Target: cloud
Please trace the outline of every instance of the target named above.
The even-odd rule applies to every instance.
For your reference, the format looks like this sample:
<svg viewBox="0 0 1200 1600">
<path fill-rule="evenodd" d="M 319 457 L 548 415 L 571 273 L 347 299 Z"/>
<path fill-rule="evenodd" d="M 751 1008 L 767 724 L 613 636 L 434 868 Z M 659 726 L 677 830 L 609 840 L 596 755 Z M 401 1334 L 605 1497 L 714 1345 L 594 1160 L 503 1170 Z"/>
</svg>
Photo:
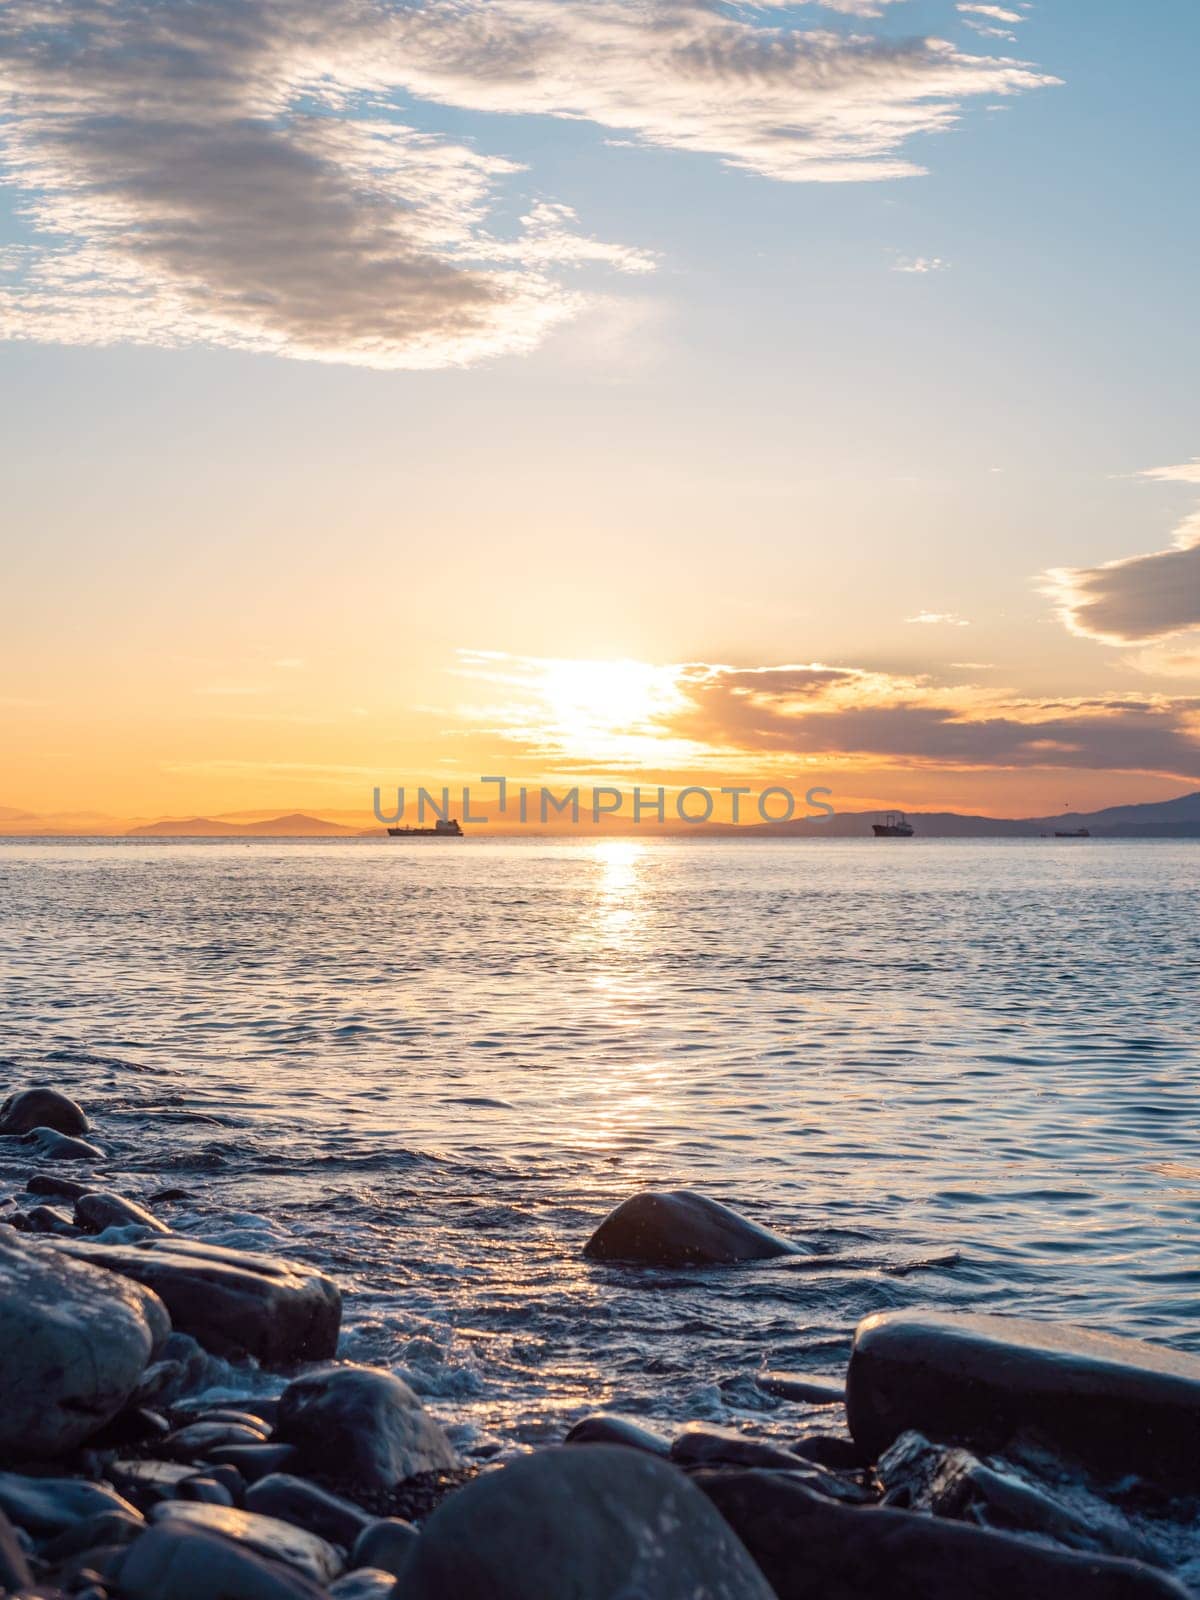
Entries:
<svg viewBox="0 0 1200 1600">
<path fill-rule="evenodd" d="M 1091 569 L 1058 568 L 1044 574 L 1043 587 L 1058 603 L 1060 617 L 1069 630 L 1079 636 L 1114 645 L 1151 644 L 1200 626 L 1200 514 L 1197 510 L 1177 528 L 1172 548 L 1145 555 L 1115 560 Z M 1137 476 L 1156 482 L 1200 484 L 1200 459 L 1181 465 L 1147 470 Z"/>
<path fill-rule="evenodd" d="M 945 625 L 957 627 L 966 627 L 970 625 L 968 619 L 963 619 L 954 614 L 923 611 L 904 620 L 909 624 L 932 625 Z"/>
<path fill-rule="evenodd" d="M 922 275 L 948 270 L 949 263 L 941 257 L 907 256 L 900 255 L 893 260 L 891 270 L 898 273 Z"/>
<path fill-rule="evenodd" d="M 909 138 L 950 128 L 971 96 L 1010 96 L 1056 80 L 1019 61 L 973 56 L 942 40 L 887 40 L 774 23 L 770 8 L 734 13 L 708 0 L 379 0 L 8 0 L 0 9 L 0 159 L 36 241 L 6 249 L 0 270 L 0 336 L 80 343 L 131 341 L 170 346 L 190 342 L 387 368 L 444 366 L 529 348 L 588 303 L 574 275 L 581 266 L 644 274 L 654 262 L 643 250 L 590 238 L 569 205 L 540 196 L 511 231 L 496 227 L 500 209 L 522 169 L 510 159 L 428 130 L 429 104 L 416 120 L 402 95 L 456 110 L 586 121 L 640 144 L 702 154 L 774 179 L 833 181 L 900 177 L 923 171 L 902 153 Z M 863 16 L 878 8 L 849 0 L 836 8 Z"/>
</svg>

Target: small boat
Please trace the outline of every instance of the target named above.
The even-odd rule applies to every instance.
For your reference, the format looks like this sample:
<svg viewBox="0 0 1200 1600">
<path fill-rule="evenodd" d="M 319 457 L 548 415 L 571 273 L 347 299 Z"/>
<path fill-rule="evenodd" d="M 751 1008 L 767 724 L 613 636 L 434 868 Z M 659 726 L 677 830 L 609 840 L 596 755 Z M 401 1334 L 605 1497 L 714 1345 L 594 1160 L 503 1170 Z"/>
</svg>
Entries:
<svg viewBox="0 0 1200 1600">
<path fill-rule="evenodd" d="M 1075 830 L 1055 831 L 1054 838 L 1061 839 L 1091 838 L 1089 829 L 1083 827 Z"/>
<path fill-rule="evenodd" d="M 888 812 L 885 816 L 883 822 L 873 824 L 874 836 L 878 838 L 910 838 L 914 836 L 914 830 L 903 812 Z"/>
<path fill-rule="evenodd" d="M 434 828 L 389 826 L 386 831 L 390 837 L 411 838 L 454 838 L 463 837 L 463 831 L 457 819 L 437 820 Z"/>
</svg>

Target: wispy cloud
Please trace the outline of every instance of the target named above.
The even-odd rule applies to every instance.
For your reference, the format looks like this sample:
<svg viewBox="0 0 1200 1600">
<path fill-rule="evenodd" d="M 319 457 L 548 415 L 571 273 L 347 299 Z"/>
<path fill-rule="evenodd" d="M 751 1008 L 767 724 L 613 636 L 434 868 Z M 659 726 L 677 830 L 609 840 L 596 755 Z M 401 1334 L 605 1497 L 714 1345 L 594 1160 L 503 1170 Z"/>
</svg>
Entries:
<svg viewBox="0 0 1200 1600">
<path fill-rule="evenodd" d="M 963 17 L 966 26 L 985 37 L 1014 40 L 1016 36 L 1011 26 L 1027 20 L 1022 13 L 1009 8 L 991 4 L 959 3 L 955 8 Z"/>
<path fill-rule="evenodd" d="M 894 258 L 890 269 L 898 273 L 922 275 L 940 272 L 948 269 L 949 263 L 941 257 L 913 256 L 898 255 Z"/>
<path fill-rule="evenodd" d="M 923 611 L 905 619 L 906 623 L 923 625 L 963 627 L 970 626 L 969 621 L 954 614 L 928 611 Z"/>
<path fill-rule="evenodd" d="M 0 289 L 0 336 L 74 342 L 206 343 L 318 360 L 413 368 L 459 364 L 529 347 L 588 303 L 575 269 L 592 266 L 644 274 L 655 263 L 642 249 L 591 238 L 568 203 L 540 196 L 507 231 L 497 220 L 522 170 L 510 159 L 416 127 L 398 107 L 401 94 L 465 111 L 546 116 L 589 122 L 641 144 L 706 154 L 773 179 L 833 181 L 902 177 L 924 170 L 902 153 L 909 138 L 950 128 L 972 96 L 1010 96 L 1056 80 L 1020 61 L 968 54 L 939 39 L 887 40 L 773 22 L 771 8 L 729 13 L 706 0 L 647 6 L 635 0 L 222 0 L 7 0 L 0 13 L 0 156 L 38 243 L 6 252 Z M 848 0 L 835 8 L 859 16 L 880 9 Z"/>
<path fill-rule="evenodd" d="M 1062 620 L 1072 633 L 1113 645 L 1148 644 L 1200 627 L 1200 514 L 1197 510 L 1178 526 L 1171 549 L 1115 560 L 1093 568 L 1058 568 L 1044 574 L 1043 587 L 1057 602 Z M 1200 459 L 1179 465 L 1147 470 L 1137 475 L 1149 481 L 1200 485 Z"/>
</svg>

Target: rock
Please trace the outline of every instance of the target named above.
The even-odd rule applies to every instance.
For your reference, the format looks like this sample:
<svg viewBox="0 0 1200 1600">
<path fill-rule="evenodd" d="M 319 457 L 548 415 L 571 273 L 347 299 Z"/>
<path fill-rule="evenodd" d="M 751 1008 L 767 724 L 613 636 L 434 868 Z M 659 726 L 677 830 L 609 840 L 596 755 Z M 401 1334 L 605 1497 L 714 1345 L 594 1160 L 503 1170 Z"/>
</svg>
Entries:
<svg viewBox="0 0 1200 1600">
<path fill-rule="evenodd" d="M 170 1330 L 167 1315 L 159 1299 L 144 1288 L 64 1257 L 61 1244 L 31 1243 L 10 1230 L 0 1228 L 0 1458 L 53 1457 L 73 1449 L 115 1416 L 133 1394 L 148 1362 Z"/>
<path fill-rule="evenodd" d="M 160 1447 L 171 1428 L 161 1413 L 135 1404 L 130 1404 L 87 1442 L 92 1450 L 123 1449 L 153 1443 Z"/>
<path fill-rule="evenodd" d="M 1186 1592 L 1172 1580 L 1139 1563 L 1099 1558 L 1048 1548 L 1008 1535 L 898 1510 L 848 1507 L 817 1496 L 781 1472 L 701 1473 L 693 1480 L 711 1499 L 756 1562 L 780 1600 L 965 1600 L 1183 1600 Z"/>
<path fill-rule="evenodd" d="M 53 1160 L 72 1160 L 101 1161 L 105 1159 L 105 1153 L 98 1147 L 82 1139 L 66 1135 L 48 1127 L 38 1126 L 20 1136 L 20 1143 L 33 1147 L 42 1158 Z"/>
<path fill-rule="evenodd" d="M 746 1436 L 733 1429 L 714 1424 L 700 1422 L 689 1424 L 674 1440 L 670 1449 L 671 1459 L 680 1465 L 721 1464 L 784 1469 L 801 1467 L 807 1465 L 790 1451 L 765 1441 Z"/>
<path fill-rule="evenodd" d="M 391 1600 L 396 1587 L 396 1581 L 392 1572 L 370 1567 L 363 1567 L 347 1573 L 333 1583 L 328 1590 L 331 1600 Z"/>
<path fill-rule="evenodd" d="M 625 1417 L 607 1413 L 599 1413 L 584 1418 L 572 1426 L 564 1440 L 566 1445 L 587 1444 L 612 1444 L 640 1450 L 646 1453 L 664 1458 L 670 1456 L 671 1440 Z"/>
<path fill-rule="evenodd" d="M 815 1434 L 802 1437 L 791 1446 L 793 1453 L 803 1459 L 836 1471 L 852 1471 L 861 1469 L 868 1464 L 857 1446 L 849 1439 L 836 1435 Z"/>
<path fill-rule="evenodd" d="M 226 1464 L 235 1468 L 247 1484 L 255 1482 L 270 1474 L 285 1471 L 297 1461 L 299 1453 L 293 1445 L 271 1443 L 260 1445 L 228 1445 L 214 1450 L 206 1462 L 206 1471 L 213 1463 Z"/>
<path fill-rule="evenodd" d="M 600 1224 L 583 1249 L 589 1259 L 629 1261 L 664 1266 L 734 1263 L 802 1253 L 799 1246 L 761 1227 L 708 1197 L 686 1189 L 669 1192 L 644 1192 L 624 1201 Z"/>
<path fill-rule="evenodd" d="M 32 1587 L 32 1578 L 26 1556 L 15 1530 L 4 1514 L 0 1511 L 0 1593 L 18 1592 Z"/>
<path fill-rule="evenodd" d="M 171 1231 L 163 1222 L 143 1207 L 125 1197 L 106 1191 L 90 1191 L 76 1199 L 74 1218 L 76 1225 L 87 1232 L 98 1233 L 109 1227 L 135 1224 L 160 1234 L 166 1234 Z"/>
<path fill-rule="evenodd" d="M 261 1444 L 267 1442 L 267 1430 L 236 1423 L 200 1421 L 189 1425 L 169 1435 L 162 1445 L 164 1453 L 174 1458 L 189 1460 L 207 1457 L 211 1452 L 224 1446 L 242 1444 Z"/>
<path fill-rule="evenodd" d="M 52 1088 L 34 1087 L 10 1094 L 0 1106 L 0 1135 L 24 1134 L 38 1128 L 45 1128 L 67 1135 L 79 1136 L 91 1131 L 88 1118 L 80 1106 L 66 1095 Z"/>
<path fill-rule="evenodd" d="M 53 1174 L 42 1172 L 35 1172 L 28 1177 L 24 1186 L 27 1193 L 75 1200 L 91 1191 L 88 1185 Z"/>
<path fill-rule="evenodd" d="M 108 1486 L 70 1478 L 36 1478 L 0 1471 L 0 1510 L 14 1523 L 36 1537 L 52 1536 L 78 1522 L 116 1511 L 137 1517 L 136 1508 Z"/>
<path fill-rule="evenodd" d="M 41 1547 L 40 1558 L 48 1564 L 54 1565 L 102 1546 L 115 1546 L 129 1543 L 144 1531 L 145 1523 L 140 1513 L 135 1510 L 122 1512 L 114 1510 L 72 1524 Z"/>
<path fill-rule="evenodd" d="M 349 1549 L 372 1523 L 370 1514 L 348 1500 L 329 1493 L 299 1477 L 278 1473 L 265 1476 L 249 1488 L 244 1498 L 246 1511 L 270 1516 L 308 1530 L 331 1543 Z"/>
<path fill-rule="evenodd" d="M 71 1237 L 78 1236 L 79 1231 L 68 1214 L 59 1208 L 40 1204 L 24 1214 L 27 1226 L 25 1231 Z"/>
<path fill-rule="evenodd" d="M 63 1241 L 56 1247 L 88 1262 L 134 1279 L 154 1290 L 168 1307 L 174 1328 L 195 1337 L 206 1350 L 230 1359 L 254 1358 L 267 1367 L 328 1358 L 335 1352 L 341 1313 L 341 1296 L 335 1284 L 313 1268 L 274 1257 L 208 1245 L 172 1234 L 167 1239 L 152 1238 L 130 1245 L 107 1245 L 90 1241 Z"/>
<path fill-rule="evenodd" d="M 1091 1492 L 1079 1476 L 1063 1473 L 1057 1485 L 1034 1481 L 1032 1475 L 1007 1462 L 984 1462 L 961 1447 L 935 1445 L 916 1432 L 903 1434 L 880 1459 L 876 1472 L 886 1491 L 884 1503 L 1005 1531 L 1038 1535 L 1072 1549 L 1136 1558 L 1157 1566 L 1170 1565 L 1166 1552 L 1137 1530 L 1119 1511 Z"/>
<path fill-rule="evenodd" d="M 135 1460 L 116 1459 L 109 1463 L 106 1472 L 109 1479 L 122 1493 L 143 1507 L 175 1498 L 182 1482 L 197 1474 L 193 1465 L 151 1459 Z"/>
<path fill-rule="evenodd" d="M 322 1600 L 326 1592 L 297 1571 L 264 1559 L 245 1546 L 174 1518 L 148 1529 L 130 1548 L 116 1574 L 122 1600 L 208 1600 Z"/>
<path fill-rule="evenodd" d="M 843 1383 L 835 1379 L 806 1374 L 769 1370 L 756 1374 L 757 1386 L 766 1393 L 786 1400 L 816 1405 L 845 1404 L 845 1387 Z"/>
<path fill-rule="evenodd" d="M 298 1447 L 301 1461 L 310 1469 L 368 1489 L 385 1490 L 418 1474 L 452 1470 L 459 1465 L 458 1457 L 439 1426 L 427 1414 L 417 1396 L 399 1379 L 385 1371 L 359 1366 L 329 1366 L 293 1381 L 282 1392 L 275 1438 Z"/>
<path fill-rule="evenodd" d="M 895 1312 L 869 1317 L 857 1329 L 848 1375 L 847 1417 L 856 1443 L 873 1459 L 910 1428 L 943 1442 L 960 1442 L 986 1452 L 1001 1451 L 1018 1435 L 1027 1434 L 1101 1472 L 1136 1473 L 1186 1489 L 1200 1484 L 1200 1358 L 1143 1342 L 1015 1318 L 935 1312 Z"/>
<path fill-rule="evenodd" d="M 192 1414 L 188 1425 L 225 1423 L 246 1427 L 252 1430 L 260 1441 L 266 1439 L 271 1431 L 271 1426 L 260 1417 L 248 1411 L 219 1405 L 210 1409 L 206 1405 L 203 1410 Z"/>
<path fill-rule="evenodd" d="M 231 1507 L 235 1504 L 234 1496 L 226 1485 L 207 1475 L 196 1475 L 182 1480 L 177 1487 L 176 1498 L 197 1503 Z"/>
<path fill-rule="evenodd" d="M 719 1516 L 683 1474 L 664 1462 L 641 1452 L 605 1445 L 542 1450 L 478 1478 L 442 1502 L 424 1527 L 398 1580 L 397 1593 L 405 1600 L 619 1600 L 774 1600 L 768 1587 Z"/>
<path fill-rule="evenodd" d="M 413 1545 L 420 1536 L 412 1523 L 399 1518 L 381 1518 L 369 1523 L 354 1543 L 348 1565 L 353 1569 L 364 1568 L 387 1571 L 394 1576 L 399 1574 L 411 1554 Z"/>
<path fill-rule="evenodd" d="M 183 1525 L 213 1533 L 247 1548 L 259 1555 L 294 1569 L 318 1584 L 326 1584 L 342 1573 L 344 1563 L 341 1553 L 325 1540 L 312 1533 L 275 1518 L 232 1508 L 191 1502 L 166 1501 L 153 1508 L 151 1519 L 157 1525 Z"/>
</svg>

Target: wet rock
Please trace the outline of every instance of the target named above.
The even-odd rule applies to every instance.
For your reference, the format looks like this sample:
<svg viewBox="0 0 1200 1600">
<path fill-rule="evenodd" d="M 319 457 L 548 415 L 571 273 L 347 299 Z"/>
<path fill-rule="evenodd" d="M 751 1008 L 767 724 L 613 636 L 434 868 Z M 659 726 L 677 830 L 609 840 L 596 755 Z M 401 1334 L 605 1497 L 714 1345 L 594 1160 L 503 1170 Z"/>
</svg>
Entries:
<svg viewBox="0 0 1200 1600">
<path fill-rule="evenodd" d="M 0 1593 L 13 1593 L 32 1588 L 32 1578 L 26 1556 L 15 1530 L 4 1514 L 0 1511 Z"/>
<path fill-rule="evenodd" d="M 145 1289 L 64 1257 L 57 1242 L 28 1243 L 11 1230 L 0 1229 L 0 1458 L 50 1457 L 66 1453 L 98 1430 L 126 1405 L 152 1355 L 169 1333 L 169 1323 L 161 1302 Z"/>
<path fill-rule="evenodd" d="M 768 1370 L 756 1374 L 756 1383 L 766 1393 L 786 1400 L 815 1405 L 845 1404 L 845 1384 L 835 1379 L 801 1373 Z"/>
<path fill-rule="evenodd" d="M 203 1410 L 190 1414 L 188 1422 L 189 1426 L 200 1423 L 211 1424 L 223 1423 L 246 1427 L 252 1430 L 260 1440 L 267 1438 L 272 1428 L 263 1419 L 248 1411 L 221 1406 L 210 1409 L 206 1405 Z"/>
<path fill-rule="evenodd" d="M 418 1474 L 451 1470 L 458 1466 L 458 1457 L 438 1424 L 426 1413 L 419 1399 L 402 1381 L 385 1371 L 359 1366 L 329 1367 L 305 1375 L 288 1385 L 281 1396 L 275 1438 L 298 1447 L 301 1461 L 311 1470 L 371 1489 L 384 1490 Z"/>
<path fill-rule="evenodd" d="M 14 1523 L 36 1537 L 52 1536 L 78 1522 L 116 1511 L 126 1515 L 137 1516 L 136 1509 L 114 1490 L 103 1485 L 72 1478 L 36 1478 L 8 1472 L 0 1472 L 0 1510 Z"/>
<path fill-rule="evenodd" d="M 228 1445 L 267 1443 L 267 1434 L 265 1428 L 236 1423 L 200 1421 L 183 1428 L 169 1435 L 162 1445 L 164 1453 L 174 1458 L 189 1460 L 207 1457 L 212 1451 Z"/>
<path fill-rule="evenodd" d="M 348 1564 L 351 1569 L 364 1568 L 386 1571 L 397 1576 L 411 1555 L 413 1546 L 420 1535 L 411 1522 L 398 1518 L 381 1518 L 369 1523 L 354 1543 Z"/>
<path fill-rule="evenodd" d="M 1091 1492 L 1078 1476 L 1063 1472 L 1057 1485 L 1035 1481 L 1011 1463 L 981 1460 L 961 1447 L 935 1445 L 916 1432 L 905 1433 L 880 1459 L 876 1472 L 886 1491 L 884 1503 L 961 1520 L 1002 1531 L 1040 1535 L 1072 1549 L 1129 1557 L 1168 1566 L 1166 1553 L 1131 1525 L 1122 1513 Z"/>
<path fill-rule="evenodd" d="M 333 1544 L 350 1549 L 372 1522 L 370 1514 L 347 1499 L 334 1495 L 299 1477 L 279 1473 L 267 1475 L 249 1488 L 244 1499 L 245 1510 L 278 1519 L 308 1530 Z"/>
<path fill-rule="evenodd" d="M 9 1095 L 0 1106 L 0 1135 L 24 1134 L 41 1127 L 67 1135 L 76 1136 L 88 1133 L 90 1126 L 87 1116 L 76 1102 L 53 1088 L 32 1087 Z"/>
<path fill-rule="evenodd" d="M 664 1458 L 671 1454 L 671 1440 L 623 1416 L 607 1413 L 600 1413 L 583 1418 L 571 1427 L 563 1442 L 568 1445 L 585 1444 L 606 1444 L 621 1445 Z"/>
<path fill-rule="evenodd" d="M 752 1471 L 699 1473 L 692 1481 L 708 1495 L 757 1563 L 779 1600 L 962 1600 L 1125 1600 L 1184 1600 L 1185 1591 L 1171 1579 L 1139 1563 L 1107 1559 L 1044 1547 L 1020 1538 L 904 1511 L 843 1506 L 812 1493 L 785 1473 Z"/>
<path fill-rule="evenodd" d="M 30 1146 L 45 1160 L 68 1160 L 101 1161 L 106 1159 L 104 1151 L 85 1140 L 63 1134 L 49 1127 L 38 1126 L 20 1136 L 20 1141 L 23 1145 Z"/>
<path fill-rule="evenodd" d="M 193 1501 L 197 1503 L 231 1507 L 235 1504 L 234 1496 L 226 1485 L 207 1475 L 198 1475 L 181 1480 L 176 1490 L 176 1498 L 185 1501 Z"/>
<path fill-rule="evenodd" d="M 715 1463 L 783 1469 L 806 1466 L 794 1453 L 770 1443 L 744 1435 L 731 1428 L 705 1423 L 691 1423 L 674 1440 L 670 1448 L 671 1459 L 682 1466 Z"/>
<path fill-rule="evenodd" d="M 219 1596 L 221 1600 L 324 1600 L 325 1591 L 294 1569 L 263 1558 L 245 1546 L 175 1518 L 152 1527 L 135 1542 L 122 1561 L 117 1574 L 122 1600 L 209 1600 Z"/>
<path fill-rule="evenodd" d="M 396 1588 L 396 1579 L 392 1573 L 377 1568 L 363 1567 L 343 1575 L 330 1586 L 328 1592 L 332 1600 L 391 1600 Z"/>
<path fill-rule="evenodd" d="M 182 1525 L 209 1532 L 230 1540 L 267 1559 L 281 1563 L 319 1584 L 326 1584 L 342 1573 L 344 1563 L 341 1553 L 325 1540 L 312 1533 L 275 1518 L 217 1505 L 167 1500 L 151 1511 L 151 1519 L 157 1525 Z"/>
<path fill-rule="evenodd" d="M 1200 1360 L 1157 1345 L 1022 1319 L 936 1312 L 896 1312 L 869 1317 L 857 1329 L 848 1375 L 847 1415 L 856 1444 L 874 1458 L 910 1428 L 943 1442 L 960 1442 L 986 1452 L 1001 1451 L 1018 1435 L 1030 1435 L 1102 1472 L 1133 1472 L 1193 1489 L 1200 1481 Z"/>
<path fill-rule="evenodd" d="M 600 1224 L 583 1249 L 589 1259 L 630 1261 L 649 1265 L 672 1266 L 735 1263 L 803 1253 L 796 1244 L 757 1225 L 726 1206 L 693 1191 L 681 1190 L 669 1192 L 644 1192 L 624 1201 Z"/>
<path fill-rule="evenodd" d="M 112 1510 L 73 1524 L 42 1546 L 40 1552 L 41 1559 L 50 1565 L 57 1565 L 71 1558 L 104 1546 L 109 1547 L 128 1544 L 144 1531 L 145 1523 L 140 1513 L 131 1509 L 127 1511 Z"/>
<path fill-rule="evenodd" d="M 137 1460 L 115 1459 L 107 1466 L 106 1473 L 109 1479 L 120 1492 L 142 1508 L 176 1497 L 181 1483 L 196 1473 L 192 1465 L 151 1459 Z"/>
<path fill-rule="evenodd" d="M 69 1237 L 77 1237 L 79 1232 L 70 1215 L 56 1207 L 45 1205 L 32 1207 L 25 1215 L 26 1227 L 25 1231 Z"/>
<path fill-rule="evenodd" d="M 146 1228 L 155 1233 L 166 1234 L 171 1231 L 162 1221 L 137 1203 L 117 1194 L 106 1191 L 90 1191 L 77 1199 L 74 1210 L 74 1220 L 77 1226 L 87 1232 L 98 1233 L 110 1227 L 118 1227 L 133 1224 Z"/>
<path fill-rule="evenodd" d="M 445 1501 L 429 1520 L 399 1578 L 397 1592 L 407 1600 L 538 1600 L 570 1595 L 573 1600 L 624 1600 L 635 1595 L 667 1600 L 773 1600 L 747 1554 L 703 1497 L 674 1467 L 643 1453 L 605 1445 L 549 1449 L 519 1459 L 498 1471 L 485 1474 Z"/>
<path fill-rule="evenodd" d="M 206 1468 L 214 1463 L 230 1465 L 236 1469 L 247 1484 L 253 1483 L 270 1474 L 285 1471 L 297 1462 L 300 1452 L 290 1444 L 269 1443 L 260 1445 L 228 1445 L 213 1450 L 206 1463 Z"/>
<path fill-rule="evenodd" d="M 25 1189 L 27 1193 L 75 1200 L 91 1191 L 88 1185 L 50 1173 L 36 1172 L 29 1176 L 25 1183 Z"/>
<path fill-rule="evenodd" d="M 836 1435 L 815 1434 L 802 1437 L 791 1446 L 793 1453 L 803 1459 L 836 1471 L 851 1471 L 863 1468 L 867 1463 L 861 1452 L 852 1440 Z"/>
<path fill-rule="evenodd" d="M 174 1328 L 195 1337 L 205 1349 L 230 1359 L 254 1358 L 267 1367 L 328 1358 L 335 1352 L 341 1313 L 341 1296 L 335 1284 L 313 1268 L 264 1255 L 202 1244 L 173 1234 L 165 1239 L 152 1238 L 130 1245 L 109 1245 L 87 1241 L 64 1241 L 57 1247 L 77 1258 L 136 1280 L 156 1291 L 168 1308 Z"/>
</svg>

